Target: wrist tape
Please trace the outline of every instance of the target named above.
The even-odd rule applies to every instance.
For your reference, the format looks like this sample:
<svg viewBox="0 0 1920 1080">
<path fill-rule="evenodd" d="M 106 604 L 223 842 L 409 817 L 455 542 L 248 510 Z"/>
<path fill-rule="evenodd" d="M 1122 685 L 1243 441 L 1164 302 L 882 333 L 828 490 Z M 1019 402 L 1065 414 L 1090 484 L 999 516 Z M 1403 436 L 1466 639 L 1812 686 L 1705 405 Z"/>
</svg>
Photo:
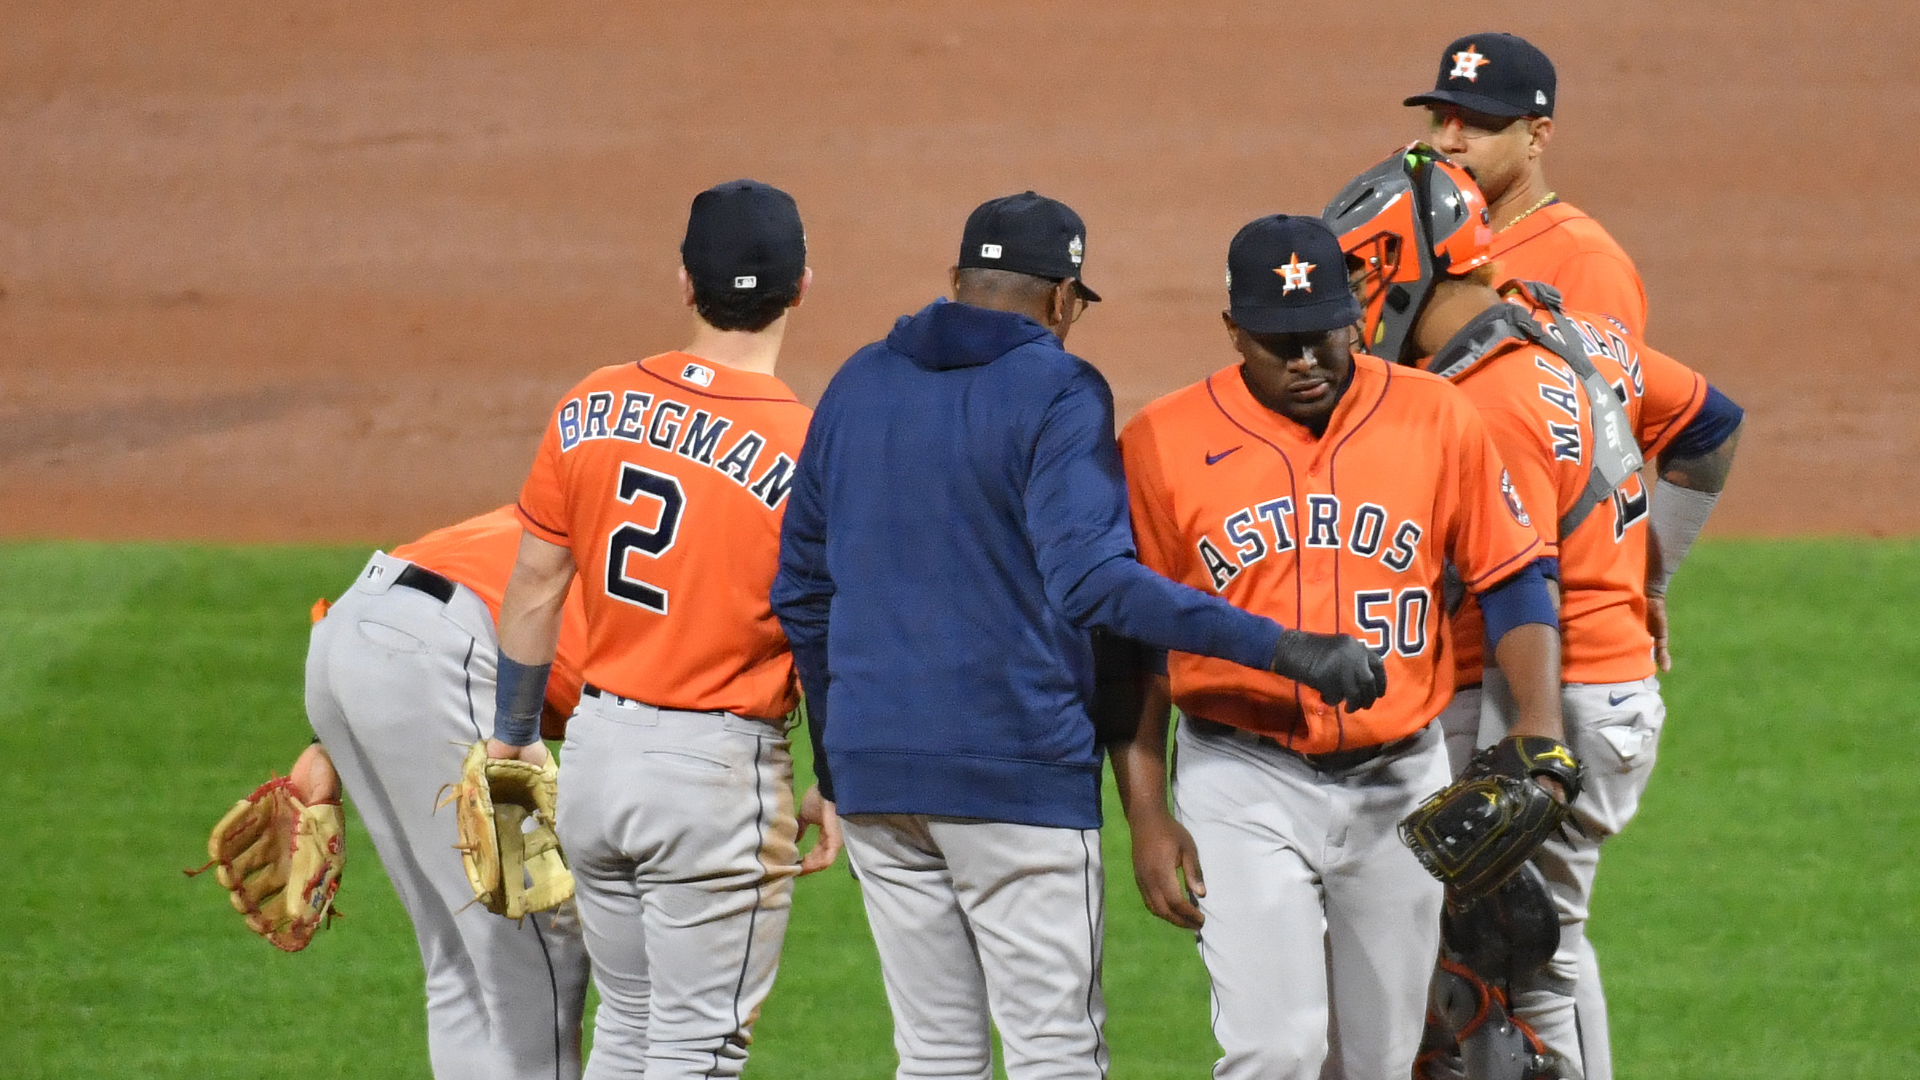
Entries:
<svg viewBox="0 0 1920 1080">
<path fill-rule="evenodd" d="M 537 740 L 551 663 L 534 666 L 520 663 L 502 653 L 498 658 L 498 678 L 496 688 L 496 711 L 493 737 L 503 743 L 514 746 L 526 746 Z"/>
</svg>

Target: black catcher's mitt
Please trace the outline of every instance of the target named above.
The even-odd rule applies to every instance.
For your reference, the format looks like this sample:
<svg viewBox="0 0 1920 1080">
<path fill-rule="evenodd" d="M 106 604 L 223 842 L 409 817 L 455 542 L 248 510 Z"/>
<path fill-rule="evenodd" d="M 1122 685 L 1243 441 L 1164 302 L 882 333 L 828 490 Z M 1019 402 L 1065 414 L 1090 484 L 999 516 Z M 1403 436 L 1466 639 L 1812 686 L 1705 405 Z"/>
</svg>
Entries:
<svg viewBox="0 0 1920 1080">
<path fill-rule="evenodd" d="M 1584 772 L 1565 744 L 1540 736 L 1511 736 L 1476 754 L 1460 778 L 1431 797 L 1400 823 L 1401 837 L 1425 867 L 1461 900 L 1483 895 L 1500 886 L 1568 817 L 1570 805 L 1579 792 Z M 1564 804 L 1533 780 L 1537 777 L 1555 780 L 1566 795 Z"/>
</svg>

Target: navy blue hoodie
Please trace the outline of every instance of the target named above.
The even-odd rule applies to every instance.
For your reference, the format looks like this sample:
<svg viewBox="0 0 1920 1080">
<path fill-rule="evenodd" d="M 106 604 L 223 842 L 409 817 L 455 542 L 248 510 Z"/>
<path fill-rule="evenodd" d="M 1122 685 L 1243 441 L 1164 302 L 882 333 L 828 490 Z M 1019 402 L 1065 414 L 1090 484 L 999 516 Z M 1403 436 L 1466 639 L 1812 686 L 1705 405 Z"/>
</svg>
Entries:
<svg viewBox="0 0 1920 1080">
<path fill-rule="evenodd" d="M 1157 647 L 1220 657 L 1264 670 L 1278 645 L 1279 625 L 1149 571 L 1136 561 L 1108 384 L 1042 325 L 1022 315 L 938 300 L 850 358 L 830 383 L 812 419 L 784 517 L 780 569 L 771 594 L 807 695 L 822 788 L 843 813 L 918 813 L 1071 828 L 1099 827 L 1100 756 L 1087 708 L 1093 685 L 1090 628 L 1101 627 Z"/>
</svg>

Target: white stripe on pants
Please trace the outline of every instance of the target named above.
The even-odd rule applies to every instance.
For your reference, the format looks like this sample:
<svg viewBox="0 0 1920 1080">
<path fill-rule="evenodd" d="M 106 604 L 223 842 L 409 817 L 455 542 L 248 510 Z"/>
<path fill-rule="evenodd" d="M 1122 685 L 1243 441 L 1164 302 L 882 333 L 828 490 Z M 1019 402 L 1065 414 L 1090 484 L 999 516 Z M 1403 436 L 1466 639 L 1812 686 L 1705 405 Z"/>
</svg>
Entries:
<svg viewBox="0 0 1920 1080">
<path fill-rule="evenodd" d="M 1429 983 L 1438 953 L 1442 886 L 1420 866 L 1396 833 L 1399 820 L 1448 782 L 1446 753 L 1439 730 L 1430 724 L 1411 747 L 1341 772 L 1325 772 L 1280 749 L 1243 736 L 1200 735 L 1186 722 L 1178 730 L 1174 810 L 1195 840 L 1207 891 L 1198 904 L 1207 921 L 1198 936 L 1213 988 L 1214 1034 L 1225 1052 L 1212 1073 L 1219 1080 L 1318 1080 L 1324 1070 L 1349 1080 L 1404 1080 L 1410 1074 L 1423 1029 Z M 1337 1036 L 1339 1061 L 1328 1063 L 1330 1030 Z"/>
<path fill-rule="evenodd" d="M 491 733 L 496 663 L 494 627 L 485 603 L 462 586 L 446 604 L 411 588 L 391 586 L 406 562 L 376 552 L 354 585 L 313 629 L 306 670 L 306 705 L 311 725 L 324 742 L 414 927 L 425 969 L 428 1048 L 434 1074 L 442 1080 L 572 1080 L 580 1075 L 579 1041 L 588 963 L 577 922 L 542 914 L 516 924 L 473 903 L 473 894 L 456 851 L 457 829 L 452 812 L 433 813 L 437 791 L 459 776 L 465 746 Z"/>
<path fill-rule="evenodd" d="M 1572 806 L 1577 828 L 1568 828 L 1547 841 L 1533 860 L 1545 876 L 1561 920 L 1561 946 L 1542 973 L 1515 986 L 1514 1011 L 1531 1024 L 1547 1046 L 1581 1068 L 1586 1080 L 1611 1080 L 1611 1062 L 1604 992 L 1595 953 L 1585 931 L 1601 847 L 1607 839 L 1621 832 L 1634 815 L 1654 767 L 1666 712 L 1657 677 L 1617 684 L 1566 684 L 1562 698 L 1569 747 L 1588 770 L 1582 791 Z M 1515 711 L 1510 690 L 1498 672 L 1488 671 L 1481 740 L 1484 746 L 1503 736 Z"/>
<path fill-rule="evenodd" d="M 669 711 L 607 697 L 582 696 L 561 755 L 557 831 L 576 879 L 576 895 L 600 1000 L 587 1080 L 644 1076 L 650 1080 L 738 1076 L 745 1064 L 752 1026 L 774 980 L 788 919 L 797 860 L 792 767 L 787 737 L 770 724 L 724 714 Z"/>
<path fill-rule="evenodd" d="M 990 1020 L 999 1030 L 1008 1080 L 1096 1080 L 1106 1075 L 1105 1006 L 1100 983 L 1104 888 L 1099 832 L 922 815 L 850 815 L 844 819 L 846 849 L 860 884 L 894 1019 L 899 1080 L 991 1080 Z"/>
</svg>

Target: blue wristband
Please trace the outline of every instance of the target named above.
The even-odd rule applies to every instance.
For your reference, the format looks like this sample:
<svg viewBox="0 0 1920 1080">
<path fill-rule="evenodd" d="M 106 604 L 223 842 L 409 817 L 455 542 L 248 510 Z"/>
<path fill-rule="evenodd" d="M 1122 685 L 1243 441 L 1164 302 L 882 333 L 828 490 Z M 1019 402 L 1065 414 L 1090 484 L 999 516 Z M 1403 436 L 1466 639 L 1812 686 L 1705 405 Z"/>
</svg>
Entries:
<svg viewBox="0 0 1920 1080">
<path fill-rule="evenodd" d="M 515 746 L 529 745 L 538 739 L 541 716 L 551 664 L 529 665 L 516 661 L 502 653 L 498 657 L 498 676 L 496 690 L 496 711 L 493 737 L 504 744 Z"/>
</svg>

